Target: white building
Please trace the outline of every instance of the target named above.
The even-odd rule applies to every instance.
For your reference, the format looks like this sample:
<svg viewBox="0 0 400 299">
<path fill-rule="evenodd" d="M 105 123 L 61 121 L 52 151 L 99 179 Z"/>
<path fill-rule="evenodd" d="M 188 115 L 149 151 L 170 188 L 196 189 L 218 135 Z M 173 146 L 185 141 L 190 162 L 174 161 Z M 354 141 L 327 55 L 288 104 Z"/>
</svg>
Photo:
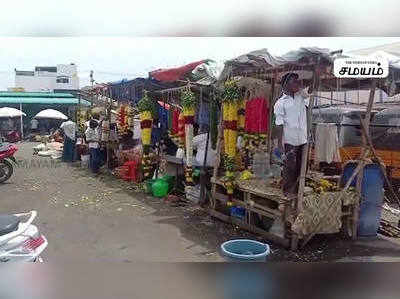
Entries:
<svg viewBox="0 0 400 299">
<path fill-rule="evenodd" d="M 15 88 L 22 89 L 26 92 L 35 92 L 46 91 L 53 92 L 59 90 L 79 90 L 79 78 L 77 72 L 77 66 L 74 64 L 60 64 L 54 67 L 41 67 L 37 66 L 34 71 L 19 71 L 15 69 Z"/>
</svg>

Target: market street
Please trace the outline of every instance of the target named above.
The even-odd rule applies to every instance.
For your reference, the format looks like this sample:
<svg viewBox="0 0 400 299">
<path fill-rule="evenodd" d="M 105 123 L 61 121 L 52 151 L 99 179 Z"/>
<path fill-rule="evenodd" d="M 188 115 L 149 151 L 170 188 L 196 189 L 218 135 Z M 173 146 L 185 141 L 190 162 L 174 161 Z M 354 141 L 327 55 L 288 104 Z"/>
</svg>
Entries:
<svg viewBox="0 0 400 299">
<path fill-rule="evenodd" d="M 145 196 L 125 188 L 123 182 L 114 183 L 104 178 L 92 178 L 89 173 L 79 168 L 68 166 L 64 163 L 52 164 L 50 159 L 31 155 L 33 143 L 18 144 L 19 150 L 16 155 L 22 166 L 16 168 L 13 177 L 6 183 L 1 185 L 1 213 L 23 212 L 33 210 L 38 210 L 38 217 L 34 222 L 49 240 L 49 245 L 44 255 L 45 260 L 51 261 L 60 260 L 105 261 L 214 261 L 220 259 L 212 248 L 195 236 L 198 228 L 185 221 L 184 210 L 169 207 L 160 200 Z"/>
<path fill-rule="evenodd" d="M 9 181 L 1 185 L 1 197 L 2 213 L 26 212 L 33 209 L 39 211 L 35 223 L 48 239 L 49 245 L 44 254 L 44 259 L 48 261 L 70 260 L 79 261 L 110 261 L 123 262 L 146 261 L 211 261 L 223 261 L 218 252 L 219 245 L 226 240 L 237 238 L 248 238 L 264 241 L 261 237 L 253 235 L 232 226 L 210 218 L 205 211 L 190 204 L 178 207 L 142 193 L 136 186 L 106 175 L 95 178 L 87 171 L 81 168 L 38 156 L 32 156 L 32 149 L 37 143 L 19 143 L 16 157 L 21 163 Z M 271 261 L 372 261 L 396 261 L 400 255 L 399 247 L 395 243 L 380 239 L 373 242 L 353 242 L 327 235 L 315 239 L 301 252 L 291 252 L 272 245 Z"/>
</svg>

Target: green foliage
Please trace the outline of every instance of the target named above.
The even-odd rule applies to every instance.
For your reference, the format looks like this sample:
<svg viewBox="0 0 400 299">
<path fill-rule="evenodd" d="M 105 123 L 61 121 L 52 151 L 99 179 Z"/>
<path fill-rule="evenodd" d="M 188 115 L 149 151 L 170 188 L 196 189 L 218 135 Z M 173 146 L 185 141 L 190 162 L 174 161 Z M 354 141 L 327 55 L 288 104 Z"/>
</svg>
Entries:
<svg viewBox="0 0 400 299">
<path fill-rule="evenodd" d="M 222 102 L 231 102 L 239 100 L 241 93 L 240 89 L 238 86 L 236 81 L 234 80 L 230 80 L 225 82 L 224 89 L 222 96 Z"/>
<path fill-rule="evenodd" d="M 195 107 L 197 103 L 197 99 L 195 95 L 191 90 L 186 90 L 188 91 L 183 91 L 181 95 L 181 104 L 183 108 L 190 108 Z"/>
<path fill-rule="evenodd" d="M 150 111 L 152 115 L 153 118 L 157 118 L 158 116 L 158 114 L 156 106 L 154 101 L 149 97 L 147 92 L 145 92 L 143 97 L 138 103 L 138 108 L 139 112 L 148 111 Z"/>
<path fill-rule="evenodd" d="M 225 170 L 227 171 L 231 171 L 231 172 L 235 171 L 235 158 L 231 157 L 228 157 L 226 154 L 224 157 L 224 162 Z"/>
</svg>

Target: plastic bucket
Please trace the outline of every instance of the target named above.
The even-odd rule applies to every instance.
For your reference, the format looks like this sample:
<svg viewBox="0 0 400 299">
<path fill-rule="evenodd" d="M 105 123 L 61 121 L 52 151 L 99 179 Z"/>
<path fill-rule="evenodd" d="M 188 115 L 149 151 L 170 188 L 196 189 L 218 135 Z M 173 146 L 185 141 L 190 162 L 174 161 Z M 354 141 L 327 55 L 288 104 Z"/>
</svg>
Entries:
<svg viewBox="0 0 400 299">
<path fill-rule="evenodd" d="M 169 190 L 167 191 L 171 191 L 174 187 L 175 180 L 175 176 L 167 175 L 164 176 L 160 178 L 169 184 Z"/>
<path fill-rule="evenodd" d="M 226 261 L 233 262 L 265 262 L 267 257 L 270 253 L 270 249 L 269 245 L 256 241 L 245 239 L 238 239 L 225 242 L 221 246 L 221 252 Z"/>
<path fill-rule="evenodd" d="M 365 166 L 363 174 L 361 194 L 362 194 L 362 199 L 360 203 L 360 209 L 358 229 L 358 236 L 363 237 L 372 237 L 376 236 L 380 225 L 381 215 L 384 193 L 384 176 L 378 164 L 369 164 Z M 343 182 L 346 183 L 356 167 L 356 163 L 349 163 L 344 167 L 343 178 Z M 357 184 L 355 178 L 351 184 L 353 187 Z"/>
<path fill-rule="evenodd" d="M 231 216 L 242 220 L 245 219 L 245 215 L 246 211 L 245 208 L 239 207 L 233 206 L 235 207 L 231 207 L 230 212 L 231 212 Z"/>
<path fill-rule="evenodd" d="M 168 193 L 169 189 L 169 184 L 165 181 L 161 179 L 157 179 L 152 185 L 152 190 L 153 196 L 160 198 L 161 198 L 165 197 Z"/>
<path fill-rule="evenodd" d="M 152 187 L 153 183 L 157 180 L 151 179 L 149 180 L 147 180 L 146 183 L 146 193 L 148 194 L 152 194 L 153 190 L 152 192 Z"/>
</svg>

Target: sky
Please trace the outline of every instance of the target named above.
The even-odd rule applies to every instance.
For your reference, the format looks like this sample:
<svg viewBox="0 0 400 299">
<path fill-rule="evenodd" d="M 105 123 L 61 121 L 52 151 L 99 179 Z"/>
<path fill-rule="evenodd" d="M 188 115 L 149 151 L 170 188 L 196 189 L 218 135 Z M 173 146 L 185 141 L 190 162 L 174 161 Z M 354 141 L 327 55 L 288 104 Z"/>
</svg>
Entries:
<svg viewBox="0 0 400 299">
<path fill-rule="evenodd" d="M 137 77 L 147 77 L 149 72 L 156 69 L 180 66 L 195 61 L 208 58 L 221 62 L 258 49 L 267 48 L 273 55 L 280 55 L 300 47 L 314 46 L 336 50 L 341 49 L 348 51 L 377 46 L 390 43 L 400 42 L 400 38 L 392 37 L 317 37 L 313 38 L 307 37 L 92 37 L 0 37 L 0 90 L 5 90 L 9 87 L 14 87 L 15 70 L 33 70 L 35 66 L 52 66 L 73 63 L 77 64 L 81 87 L 89 85 L 89 71 L 94 70 L 94 78 L 98 83 L 117 81 L 125 78 L 130 79 Z"/>
</svg>

